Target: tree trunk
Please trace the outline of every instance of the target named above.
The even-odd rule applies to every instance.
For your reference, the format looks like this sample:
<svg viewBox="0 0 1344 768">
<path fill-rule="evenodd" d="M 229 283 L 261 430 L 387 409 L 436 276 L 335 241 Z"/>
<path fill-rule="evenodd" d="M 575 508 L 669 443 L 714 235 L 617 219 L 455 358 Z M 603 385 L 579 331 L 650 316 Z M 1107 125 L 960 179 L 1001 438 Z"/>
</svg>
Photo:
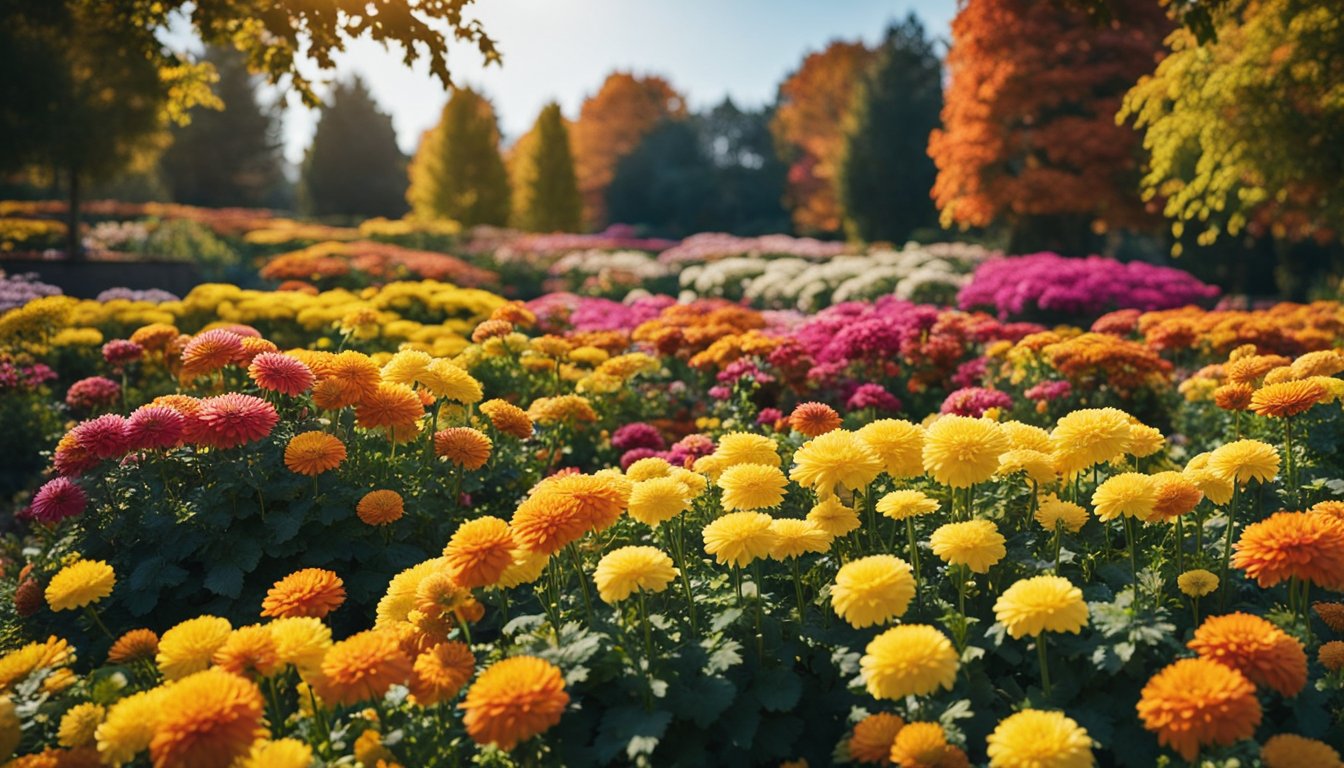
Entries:
<svg viewBox="0 0 1344 768">
<path fill-rule="evenodd" d="M 67 259 L 71 261 L 82 261 L 85 256 L 80 235 L 80 217 L 81 191 L 80 186 L 81 180 L 79 170 L 72 164 L 68 170 Z"/>
</svg>

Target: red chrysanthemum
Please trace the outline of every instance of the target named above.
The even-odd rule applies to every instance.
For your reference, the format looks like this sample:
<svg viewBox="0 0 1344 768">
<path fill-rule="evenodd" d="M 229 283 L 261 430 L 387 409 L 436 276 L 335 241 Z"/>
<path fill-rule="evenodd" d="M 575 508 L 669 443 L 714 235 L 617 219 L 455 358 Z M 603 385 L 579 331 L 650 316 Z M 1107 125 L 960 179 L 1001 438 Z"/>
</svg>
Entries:
<svg viewBox="0 0 1344 768">
<path fill-rule="evenodd" d="M 134 450 L 158 449 L 171 448 L 181 443 L 185 434 L 187 421 L 180 411 L 164 405 L 146 405 L 137 409 L 128 420 L 127 429 L 130 445 Z"/>
<path fill-rule="evenodd" d="M 52 524 L 64 519 L 82 514 L 86 508 L 88 499 L 86 494 L 80 486 L 64 477 L 58 477 L 44 484 L 34 496 L 31 505 L 31 514 L 39 523 Z"/>
<path fill-rule="evenodd" d="M 275 352 L 264 352 L 254 357 L 249 367 L 249 375 L 259 388 L 294 397 L 305 392 L 313 386 L 315 379 L 313 372 L 301 361 L 286 354 Z"/>
<path fill-rule="evenodd" d="M 207 398 L 201 401 L 199 419 L 205 431 L 207 444 L 220 448 L 232 448 L 261 439 L 269 435 L 279 418 L 273 406 L 257 397 L 235 393 Z"/>
<path fill-rule="evenodd" d="M 1242 612 L 1208 618 L 1196 631 L 1188 646 L 1200 656 L 1236 669 L 1256 684 L 1267 686 L 1288 697 L 1296 696 L 1307 683 L 1307 658 L 1301 643 L 1276 626 L 1259 617 Z"/>
<path fill-rule="evenodd" d="M 98 463 L 98 459 L 90 454 L 80 443 L 72 431 L 63 436 L 58 443 L 53 456 L 53 465 L 57 472 L 66 477 L 78 476 Z"/>
<path fill-rule="evenodd" d="M 99 460 L 122 457 L 129 449 L 130 445 L 127 428 L 127 421 L 124 417 L 114 414 L 107 414 L 77 425 L 72 432 L 79 445 L 89 456 Z"/>
<path fill-rule="evenodd" d="M 1299 512 L 1279 512 L 1262 521 L 1249 525 L 1242 533 L 1235 547 L 1232 563 L 1263 587 L 1271 587 L 1294 577 L 1331 590 L 1344 590 L 1344 522 L 1327 515 Z"/>
<path fill-rule="evenodd" d="M 240 358 L 244 351 L 242 338 L 239 334 L 223 329 L 215 329 L 200 333 L 188 342 L 182 352 L 182 374 L 188 378 L 213 372 L 222 368 Z"/>
</svg>

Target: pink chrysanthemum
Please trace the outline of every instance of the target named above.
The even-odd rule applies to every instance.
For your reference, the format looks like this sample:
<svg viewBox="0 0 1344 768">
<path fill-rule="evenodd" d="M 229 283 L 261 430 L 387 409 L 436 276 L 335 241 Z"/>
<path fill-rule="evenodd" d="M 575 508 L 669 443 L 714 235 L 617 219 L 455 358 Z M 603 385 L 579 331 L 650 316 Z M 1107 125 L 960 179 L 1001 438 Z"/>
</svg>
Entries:
<svg viewBox="0 0 1344 768">
<path fill-rule="evenodd" d="M 188 420 L 179 411 L 164 405 L 145 405 L 136 410 L 128 420 L 127 431 L 131 448 L 138 450 L 170 448 L 182 443 Z"/>
<path fill-rule="evenodd" d="M 198 418 L 206 433 L 205 437 L 207 444 L 219 448 L 233 448 L 268 436 L 279 419 L 273 406 L 257 397 L 235 393 L 228 394 L 207 398 L 201 401 L 201 408 Z"/>
<path fill-rule="evenodd" d="M 76 381 L 67 391 L 65 402 L 72 409 L 85 412 L 109 406 L 119 400 L 121 393 L 121 387 L 116 381 L 100 376 L 93 376 Z"/>
<path fill-rule="evenodd" d="M 70 517 L 78 516 L 84 512 L 88 499 L 86 494 L 80 486 L 64 477 L 58 477 L 44 484 L 34 496 L 31 505 L 31 517 L 41 523 L 51 524 Z"/>
<path fill-rule="evenodd" d="M 315 379 L 313 372 L 300 360 L 278 352 L 264 352 L 253 359 L 249 368 L 249 375 L 260 388 L 286 395 L 295 396 L 307 391 L 313 386 Z"/>
<path fill-rule="evenodd" d="M 881 411 L 899 411 L 902 405 L 900 400 L 881 385 L 872 382 L 862 384 L 856 388 L 846 401 L 846 407 L 850 410 L 859 410 L 870 408 Z"/>
<path fill-rule="evenodd" d="M 944 414 L 951 414 L 979 418 L 992 408 L 1009 408 L 1012 404 L 1011 397 L 1000 391 L 979 387 L 965 387 L 949 394 L 942 404 L 940 412 Z"/>
<path fill-rule="evenodd" d="M 190 376 L 202 375 L 218 370 L 240 358 L 244 353 L 242 338 L 239 334 L 223 329 L 213 329 L 197 335 L 188 342 L 182 351 L 183 374 Z"/>
<path fill-rule="evenodd" d="M 115 339 L 103 345 L 102 352 L 104 360 L 113 366 L 119 368 L 129 363 L 140 359 L 144 351 L 143 347 L 136 342 L 124 339 Z"/>
<path fill-rule="evenodd" d="M 129 439 L 127 431 L 127 421 L 124 417 L 114 414 L 108 414 L 84 422 L 76 426 L 73 430 L 74 437 L 80 447 L 91 457 L 99 460 L 120 457 L 129 450 Z"/>
<path fill-rule="evenodd" d="M 79 444 L 72 430 L 64 435 L 58 443 L 54 453 L 53 466 L 60 475 L 68 477 L 77 476 L 97 465 L 98 459 L 90 455 L 88 451 Z"/>
</svg>

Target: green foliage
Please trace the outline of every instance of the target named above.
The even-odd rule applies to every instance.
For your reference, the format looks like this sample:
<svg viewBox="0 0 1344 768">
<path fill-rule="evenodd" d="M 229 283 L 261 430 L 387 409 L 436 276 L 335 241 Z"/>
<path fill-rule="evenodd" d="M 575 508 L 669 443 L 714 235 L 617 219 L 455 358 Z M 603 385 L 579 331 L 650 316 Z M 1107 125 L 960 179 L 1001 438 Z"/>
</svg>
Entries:
<svg viewBox="0 0 1344 768">
<path fill-rule="evenodd" d="M 398 217 L 406 213 L 406 158 L 396 143 L 396 135 L 390 116 L 380 111 L 363 81 L 357 78 L 337 84 L 328 103 L 322 108 L 315 133 L 303 163 L 300 192 L 302 207 L 312 215 L 349 217 L 366 216 Z"/>
<path fill-rule="evenodd" d="M 514 158 L 514 225 L 529 232 L 578 231 L 582 222 L 582 199 L 579 194 L 568 130 L 558 104 L 552 102 L 543 108 L 531 131 L 531 141 L 518 147 L 522 154 Z"/>
<path fill-rule="evenodd" d="M 845 216 L 846 231 L 853 238 L 903 243 L 918 231 L 937 226 L 937 213 L 928 192 L 938 173 L 927 152 L 929 132 L 938 126 L 942 103 L 942 70 L 939 58 L 919 21 L 912 15 L 901 23 L 890 27 L 873 68 L 861 82 L 845 129 L 845 146 L 839 167 L 838 193 Z"/>
<path fill-rule="evenodd" d="M 161 222 L 140 246 L 140 255 L 151 260 L 184 261 L 197 265 L 203 278 L 210 282 L 230 281 L 240 283 L 254 281 L 255 277 L 234 249 L 202 225 L 185 219 Z"/>
<path fill-rule="evenodd" d="M 493 107 L 485 97 L 471 88 L 461 88 L 454 91 L 444 108 L 439 123 L 424 135 L 409 168 L 410 184 L 406 197 L 416 217 L 427 219 L 453 219 L 466 227 L 481 224 L 504 225 L 509 217 L 510 197 L 507 173 L 499 152 L 499 134 Z"/>
<path fill-rule="evenodd" d="M 1160 200 L 1177 239 L 1189 228 L 1201 245 L 1211 243 L 1222 234 L 1269 233 L 1278 237 L 1331 239 L 1344 225 L 1344 156 L 1337 149 L 1344 141 L 1344 100 L 1338 88 L 1344 73 L 1344 22 L 1331 7 L 1304 0 L 1237 1 L 1221 4 L 1213 10 L 1215 36 L 1202 42 L 1187 29 L 1178 29 L 1166 39 L 1170 51 L 1152 76 L 1142 79 L 1127 95 L 1120 119 L 1132 119 L 1144 133 L 1144 145 L 1152 155 L 1143 186 L 1147 198 Z"/>
<path fill-rule="evenodd" d="M 190 113 L 190 123 L 172 130 L 172 142 L 160 160 L 161 172 L 175 202 L 203 206 L 277 206 L 284 183 L 280 152 L 279 118 L 275 107 L 259 105 L 253 77 L 248 72 L 241 55 L 231 50 L 213 48 L 208 50 L 204 61 L 214 67 L 218 74 L 215 92 L 223 103 L 223 109 L 198 108 Z"/>
</svg>

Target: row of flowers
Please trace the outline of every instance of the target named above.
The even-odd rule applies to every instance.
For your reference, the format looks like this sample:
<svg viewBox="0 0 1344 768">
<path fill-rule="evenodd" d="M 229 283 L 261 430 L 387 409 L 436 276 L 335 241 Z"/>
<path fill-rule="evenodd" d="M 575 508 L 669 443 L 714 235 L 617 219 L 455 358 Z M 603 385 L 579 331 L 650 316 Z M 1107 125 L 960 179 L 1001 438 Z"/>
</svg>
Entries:
<svg viewBox="0 0 1344 768">
<path fill-rule="evenodd" d="M 405 345 L 375 317 L 364 334 L 346 312 L 296 326 L 287 301 L 334 300 L 289 293 L 248 327 L 241 318 L 187 335 L 165 324 L 134 328 L 97 349 L 102 385 L 84 385 L 69 407 L 87 416 L 66 433 L 27 512 L 31 550 L 15 553 L 13 632 L 32 641 L 0 659 L 0 729 L 22 760 L 180 765 L 441 764 L 479 760 L 523 764 L 868 762 L 904 766 L 1150 766 L 1163 759 L 1286 766 L 1339 764 L 1338 724 L 1329 702 L 1344 686 L 1344 606 L 1323 594 L 1344 590 L 1344 516 L 1332 439 L 1341 431 L 1344 358 L 1332 349 L 1339 307 L 1282 308 L 1281 336 L 1307 348 L 1281 356 L 1207 313 L 1108 316 L 1092 332 L 1034 327 L 893 300 L 838 306 L 809 317 L 780 316 L 719 302 L 633 304 L 645 317 L 576 320 L 583 304 L 484 304 L 451 347 Z M 58 322 L 95 309 L 43 298 L 0 320 L 27 355 L 51 355 Z M 217 286 L 162 310 L 176 320 L 265 305 L 265 297 Z M 1155 344 L 1157 326 L 1211 322 L 1232 335 L 1229 345 Z M 306 332 L 314 349 L 282 349 L 280 334 Z"/>
</svg>

